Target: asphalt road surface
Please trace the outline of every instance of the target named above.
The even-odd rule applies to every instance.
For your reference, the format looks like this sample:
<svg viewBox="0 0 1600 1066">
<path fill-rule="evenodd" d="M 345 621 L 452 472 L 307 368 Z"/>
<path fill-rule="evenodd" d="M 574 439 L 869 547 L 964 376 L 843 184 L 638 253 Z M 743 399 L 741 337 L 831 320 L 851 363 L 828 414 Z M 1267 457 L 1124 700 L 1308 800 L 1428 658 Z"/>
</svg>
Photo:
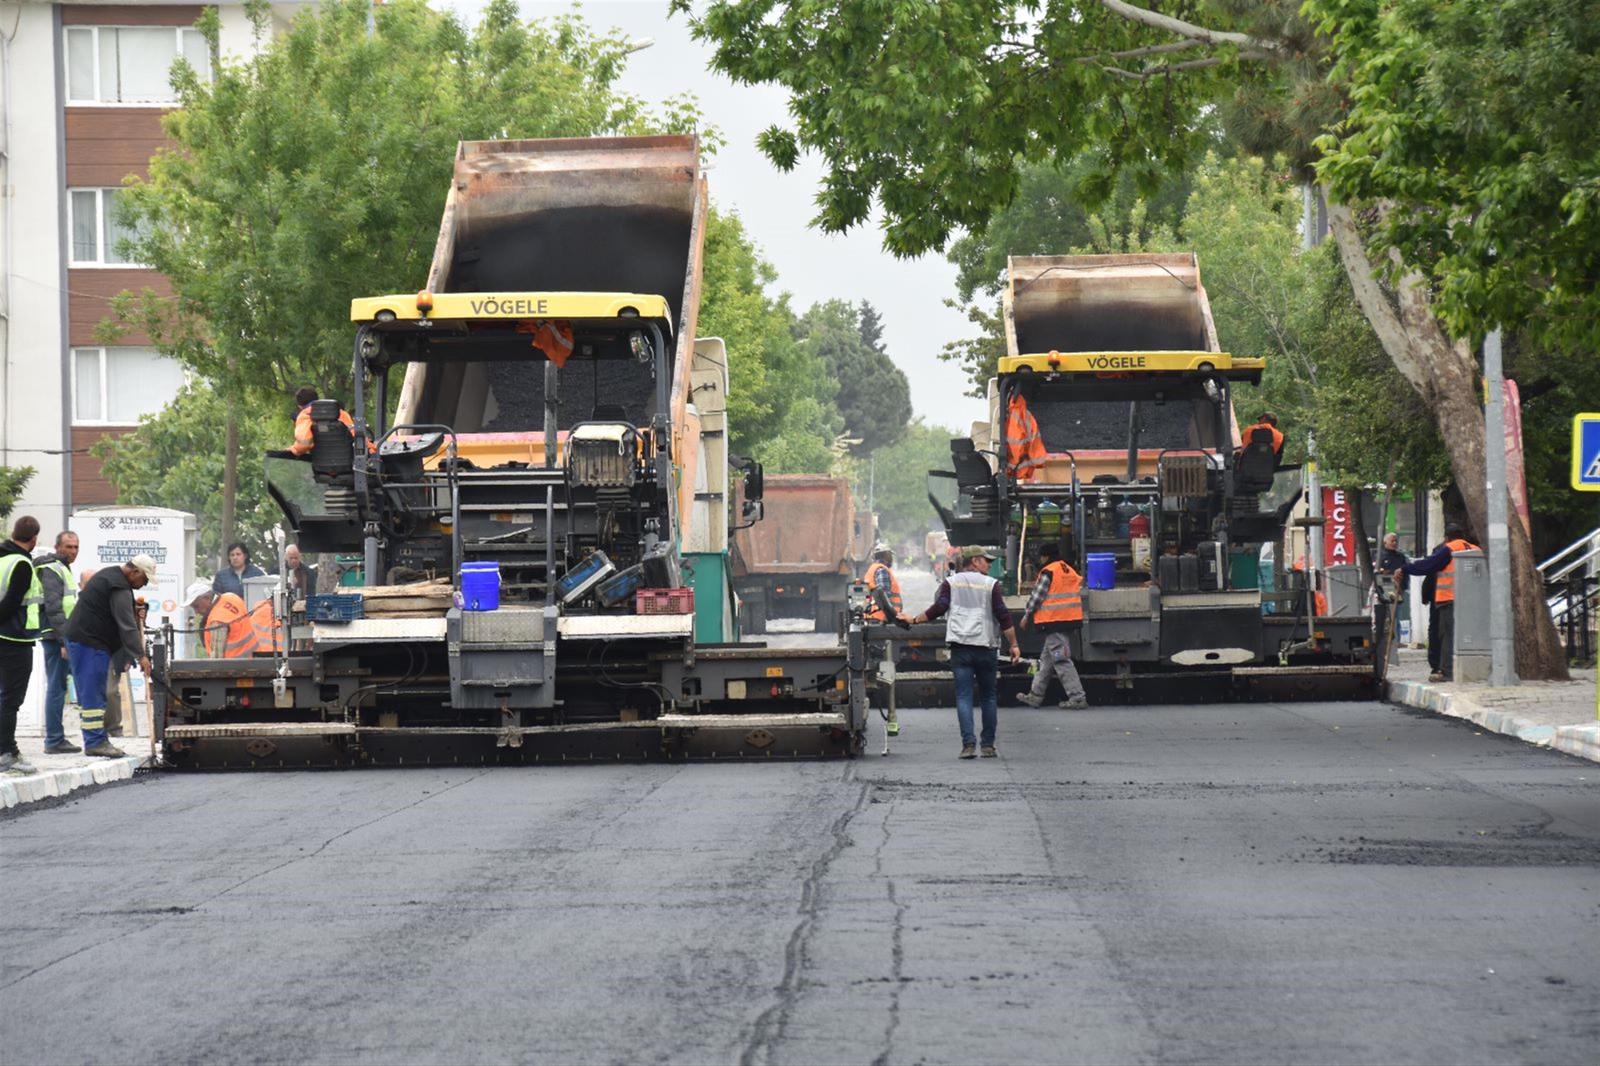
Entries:
<svg viewBox="0 0 1600 1066">
<path fill-rule="evenodd" d="M 6 1062 L 646 1062 L 681 1063 L 1260 1062 L 1593 1063 L 1600 1044 L 1600 767 L 1449 721 L 1354 703 L 1002 711 L 1001 759 L 958 762 L 952 713 L 908 710 L 894 756 L 817 764 L 624 765 L 154 777 L 0 821 L 6 896 L 0 915 L 0 1052 Z"/>
</svg>

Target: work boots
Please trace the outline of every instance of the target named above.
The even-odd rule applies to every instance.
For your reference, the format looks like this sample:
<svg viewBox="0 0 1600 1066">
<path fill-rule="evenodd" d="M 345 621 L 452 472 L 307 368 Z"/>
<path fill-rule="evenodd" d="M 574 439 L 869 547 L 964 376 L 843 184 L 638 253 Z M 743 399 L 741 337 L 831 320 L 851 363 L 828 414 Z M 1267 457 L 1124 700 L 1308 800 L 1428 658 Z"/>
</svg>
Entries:
<svg viewBox="0 0 1600 1066">
<path fill-rule="evenodd" d="M 107 758 L 122 758 L 127 754 L 106 740 L 102 742 L 89 748 L 83 753 L 89 756 Z"/>
<path fill-rule="evenodd" d="M 1026 691 L 1018 694 L 1016 698 L 1018 702 L 1034 708 L 1041 707 L 1044 701 L 1042 697 L 1035 695 L 1030 691 Z"/>
<path fill-rule="evenodd" d="M 976 746 L 973 744 L 965 744 L 962 748 L 958 757 L 961 759 L 972 759 L 976 757 Z"/>
</svg>

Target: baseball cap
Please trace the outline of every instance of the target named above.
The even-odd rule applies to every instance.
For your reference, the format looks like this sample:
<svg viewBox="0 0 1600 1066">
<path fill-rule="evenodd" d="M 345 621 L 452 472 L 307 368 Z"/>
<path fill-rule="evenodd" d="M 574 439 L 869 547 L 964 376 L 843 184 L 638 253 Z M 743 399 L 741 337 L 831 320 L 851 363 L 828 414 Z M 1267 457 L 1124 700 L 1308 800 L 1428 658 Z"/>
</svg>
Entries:
<svg viewBox="0 0 1600 1066">
<path fill-rule="evenodd" d="M 992 561 L 1000 558 L 997 554 L 985 547 L 977 545 L 968 545 L 961 549 L 962 559 L 969 559 L 984 558 Z"/>
<path fill-rule="evenodd" d="M 203 581 L 194 581 L 185 589 L 185 604 L 191 604 L 202 595 L 209 594 L 212 590 L 211 583 Z"/>
<path fill-rule="evenodd" d="M 149 581 L 154 581 L 156 577 L 156 569 L 157 565 L 154 559 L 147 554 L 137 554 L 129 560 L 128 564 L 143 572 Z"/>
</svg>

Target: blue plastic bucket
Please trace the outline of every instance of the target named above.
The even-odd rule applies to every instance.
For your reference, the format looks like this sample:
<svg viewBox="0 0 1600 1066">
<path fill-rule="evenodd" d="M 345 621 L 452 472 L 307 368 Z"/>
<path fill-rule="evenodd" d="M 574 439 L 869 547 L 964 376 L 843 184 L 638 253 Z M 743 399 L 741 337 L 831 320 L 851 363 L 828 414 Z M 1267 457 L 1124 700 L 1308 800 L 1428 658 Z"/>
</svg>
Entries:
<svg viewBox="0 0 1600 1066">
<path fill-rule="evenodd" d="M 460 578 L 461 587 L 460 598 L 462 610 L 470 611 L 493 611 L 499 607 L 500 579 L 498 562 L 474 562 L 462 564 Z"/>
<path fill-rule="evenodd" d="M 1090 589 L 1112 589 L 1115 584 L 1116 557 L 1114 553 L 1089 553 L 1087 557 L 1087 584 Z"/>
</svg>

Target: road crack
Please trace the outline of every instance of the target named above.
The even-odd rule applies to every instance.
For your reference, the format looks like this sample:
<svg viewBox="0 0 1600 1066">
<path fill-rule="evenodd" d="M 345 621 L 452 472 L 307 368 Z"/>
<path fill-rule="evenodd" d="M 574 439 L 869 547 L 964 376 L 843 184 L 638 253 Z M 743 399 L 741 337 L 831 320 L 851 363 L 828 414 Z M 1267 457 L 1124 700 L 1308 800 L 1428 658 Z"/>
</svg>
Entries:
<svg viewBox="0 0 1600 1066">
<path fill-rule="evenodd" d="M 802 886 L 798 920 L 786 943 L 783 975 L 775 989 L 776 1001 L 757 1017 L 740 1058 L 741 1066 L 752 1066 L 760 1060 L 770 1061 L 774 1045 L 783 1038 L 789 1017 L 799 997 L 808 943 L 821 910 L 821 885 L 833 862 L 851 842 L 847 827 L 866 804 L 871 785 L 864 782 L 859 784 L 855 802 L 835 819 L 830 828 L 831 844 L 814 862 Z M 854 778 L 854 763 L 846 770 L 846 781 Z"/>
</svg>

